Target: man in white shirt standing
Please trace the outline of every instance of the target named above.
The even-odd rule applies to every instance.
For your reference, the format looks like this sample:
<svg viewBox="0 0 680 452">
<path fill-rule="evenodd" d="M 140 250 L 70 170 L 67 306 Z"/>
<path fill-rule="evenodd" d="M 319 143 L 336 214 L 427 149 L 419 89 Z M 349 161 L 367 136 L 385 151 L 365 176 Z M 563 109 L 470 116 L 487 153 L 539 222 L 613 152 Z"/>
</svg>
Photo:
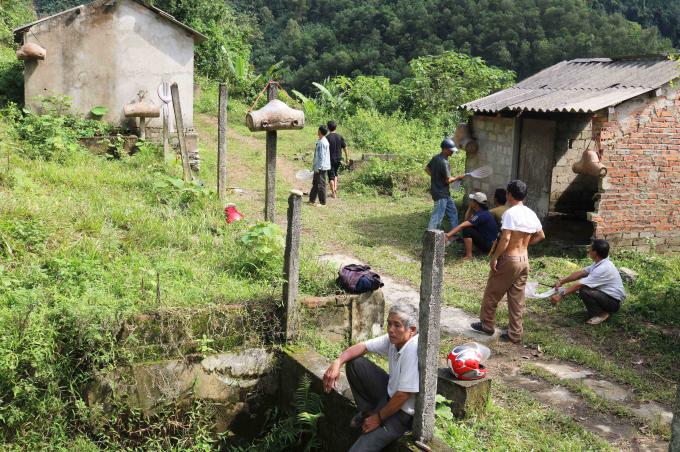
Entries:
<svg viewBox="0 0 680 452">
<path fill-rule="evenodd" d="M 351 426 L 362 429 L 362 433 L 349 452 L 379 451 L 411 429 L 415 405 L 415 396 L 419 391 L 418 350 L 418 310 L 409 304 L 394 304 L 389 311 L 387 321 L 387 334 L 349 347 L 329 366 L 323 377 L 325 391 L 330 392 L 335 386 L 340 374 L 340 367 L 346 363 L 346 373 L 359 413 L 352 419 Z M 377 353 L 388 358 L 389 374 L 363 356 L 367 352 Z"/>
<path fill-rule="evenodd" d="M 619 272 L 608 257 L 610 248 L 608 242 L 598 239 L 593 241 L 589 249 L 589 256 L 595 263 L 564 278 L 558 280 L 555 287 L 558 292 L 551 299 L 553 305 L 557 305 L 566 295 L 577 291 L 587 310 L 589 318 L 586 323 L 596 325 L 603 322 L 612 314 L 618 311 L 626 295 Z M 563 289 L 563 285 L 580 279 L 579 283 Z"/>
<path fill-rule="evenodd" d="M 480 310 L 480 321 L 470 325 L 475 330 L 492 336 L 495 331 L 496 308 L 503 296 L 507 294 L 509 318 L 508 330 L 499 337 L 503 340 L 519 344 L 523 333 L 523 318 L 525 295 L 525 287 L 529 272 L 528 253 L 528 246 L 539 242 L 545 238 L 540 221 L 531 209 L 523 205 L 527 192 L 527 185 L 520 180 L 512 180 L 507 187 L 507 203 L 510 207 L 502 216 L 501 234 L 490 260 L 490 271 Z"/>
</svg>

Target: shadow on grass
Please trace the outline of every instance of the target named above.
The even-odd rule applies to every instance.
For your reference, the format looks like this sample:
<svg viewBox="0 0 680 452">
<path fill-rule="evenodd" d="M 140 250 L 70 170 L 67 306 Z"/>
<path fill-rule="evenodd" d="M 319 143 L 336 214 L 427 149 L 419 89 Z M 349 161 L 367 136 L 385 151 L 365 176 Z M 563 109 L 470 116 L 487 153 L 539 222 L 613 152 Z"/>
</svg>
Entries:
<svg viewBox="0 0 680 452">
<path fill-rule="evenodd" d="M 357 233 L 362 236 L 361 244 L 368 247 L 388 244 L 402 250 L 408 257 L 419 260 L 422 247 L 422 234 L 426 229 L 430 214 L 430 210 L 425 211 L 415 211 L 396 214 L 381 215 L 377 214 L 371 217 L 358 219 L 351 221 L 350 226 Z M 445 220 L 445 225 L 448 229 L 448 221 Z"/>
</svg>

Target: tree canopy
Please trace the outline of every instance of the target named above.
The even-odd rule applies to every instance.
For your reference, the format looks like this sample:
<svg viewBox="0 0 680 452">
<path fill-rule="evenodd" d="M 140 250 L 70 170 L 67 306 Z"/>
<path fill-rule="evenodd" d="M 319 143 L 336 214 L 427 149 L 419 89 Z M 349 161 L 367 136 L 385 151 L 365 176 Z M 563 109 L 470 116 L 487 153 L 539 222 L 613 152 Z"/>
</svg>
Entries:
<svg viewBox="0 0 680 452">
<path fill-rule="evenodd" d="M 386 76 L 393 81 L 401 80 L 411 75 L 410 61 L 423 55 L 438 55 L 450 49 L 481 57 L 491 65 L 516 71 L 520 79 L 556 62 L 573 57 L 607 56 L 612 57 L 670 50 L 670 40 L 661 37 L 656 27 L 646 28 L 627 20 L 618 11 L 611 15 L 601 7 L 595 9 L 585 0 L 283 0 L 235 0 L 239 7 L 258 16 L 264 38 L 255 43 L 252 62 L 259 68 L 264 68 L 280 60 L 285 61 L 285 79 L 294 86 L 304 89 L 313 81 L 332 75 L 350 75 L 369 74 Z"/>
</svg>

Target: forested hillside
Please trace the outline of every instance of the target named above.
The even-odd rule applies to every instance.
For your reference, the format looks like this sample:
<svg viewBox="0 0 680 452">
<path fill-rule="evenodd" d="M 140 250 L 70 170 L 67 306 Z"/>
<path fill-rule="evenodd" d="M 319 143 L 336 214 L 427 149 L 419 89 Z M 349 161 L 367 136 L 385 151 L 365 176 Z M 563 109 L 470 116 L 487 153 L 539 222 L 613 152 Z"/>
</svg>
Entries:
<svg viewBox="0 0 680 452">
<path fill-rule="evenodd" d="M 253 61 L 259 69 L 282 59 L 290 70 L 285 78 L 296 87 L 307 87 L 311 81 L 322 79 L 328 75 L 365 73 L 385 75 L 394 80 L 400 80 L 408 74 L 408 61 L 419 56 L 438 53 L 453 49 L 484 58 L 491 65 L 514 70 L 520 79 L 555 62 L 572 57 L 615 56 L 656 52 L 670 47 L 670 41 L 661 37 L 656 28 L 645 28 L 627 20 L 620 14 L 608 14 L 600 8 L 594 11 L 585 0 L 390 0 L 383 1 L 345 0 L 308 1 L 291 0 L 237 0 L 241 5 L 256 14 L 261 22 L 264 38 L 255 44 Z"/>
<path fill-rule="evenodd" d="M 261 73 L 279 61 L 284 63 L 280 75 L 291 86 L 310 93 L 311 82 L 335 75 L 383 75 L 396 82 L 410 75 L 409 60 L 425 55 L 436 55 L 450 49 L 484 58 L 488 64 L 515 71 L 520 79 L 560 60 L 576 57 L 601 56 L 618 56 L 666 51 L 679 41 L 680 0 L 329 0 L 228 0 L 225 4 L 200 0 L 151 0 L 156 5 L 214 38 L 199 51 L 197 61 L 207 75 L 216 76 L 234 64 L 234 56 L 249 58 L 250 54 L 244 42 L 256 36 L 251 61 Z M 38 15 L 47 15 L 78 4 L 83 0 L 34 0 Z M 218 29 L 230 30 L 227 40 Z M 259 33 L 252 25 L 259 21 Z M 234 13 L 232 5 L 244 14 Z"/>
<path fill-rule="evenodd" d="M 608 13 L 622 13 L 627 19 L 638 23 L 645 27 L 656 26 L 663 36 L 670 38 L 676 47 L 680 44 L 680 0 L 591 0 L 593 8 L 600 11 L 604 11 Z"/>
</svg>

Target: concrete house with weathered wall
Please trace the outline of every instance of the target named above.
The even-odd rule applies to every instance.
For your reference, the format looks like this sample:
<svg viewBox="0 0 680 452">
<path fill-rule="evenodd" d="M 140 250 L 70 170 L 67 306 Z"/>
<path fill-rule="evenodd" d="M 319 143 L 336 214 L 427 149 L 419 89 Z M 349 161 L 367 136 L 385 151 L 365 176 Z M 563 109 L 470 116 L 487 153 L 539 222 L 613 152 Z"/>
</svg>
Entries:
<svg viewBox="0 0 680 452">
<path fill-rule="evenodd" d="M 468 123 L 478 146 L 478 152 L 468 153 L 466 166 L 470 169 L 489 164 L 495 169 L 493 176 L 485 180 L 466 180 L 466 192 L 481 190 L 492 196 L 495 188 L 505 187 L 510 179 L 518 178 L 527 182 L 529 189 L 527 203 L 544 221 L 556 217 L 579 219 L 592 228 L 592 237 L 606 239 L 618 246 L 643 250 L 654 247 L 659 251 L 680 251 L 680 85 L 672 82 L 680 76 L 680 65 L 663 57 L 641 57 L 618 59 L 594 58 L 563 61 L 540 72 L 507 89 L 464 105 L 473 115 Z M 591 155 L 606 171 L 576 174 L 571 167 Z"/>
<path fill-rule="evenodd" d="M 15 39 L 22 44 L 34 43 L 46 49 L 45 60 L 31 59 L 25 61 L 25 105 L 33 111 L 40 111 L 39 96 L 67 95 L 71 98 L 74 112 L 86 114 L 96 105 L 109 108 L 104 120 L 116 125 L 134 127 L 135 121 L 124 116 L 122 107 L 138 100 L 139 91 L 146 92 L 146 99 L 160 107 L 162 103 L 158 94 L 158 87 L 163 82 L 178 82 L 185 129 L 192 129 L 193 122 L 194 46 L 205 39 L 203 35 L 178 21 L 172 16 L 139 0 L 97 0 L 86 5 L 73 8 L 15 29 Z M 162 128 L 162 118 L 152 118 L 147 121 L 149 127 Z"/>
</svg>

